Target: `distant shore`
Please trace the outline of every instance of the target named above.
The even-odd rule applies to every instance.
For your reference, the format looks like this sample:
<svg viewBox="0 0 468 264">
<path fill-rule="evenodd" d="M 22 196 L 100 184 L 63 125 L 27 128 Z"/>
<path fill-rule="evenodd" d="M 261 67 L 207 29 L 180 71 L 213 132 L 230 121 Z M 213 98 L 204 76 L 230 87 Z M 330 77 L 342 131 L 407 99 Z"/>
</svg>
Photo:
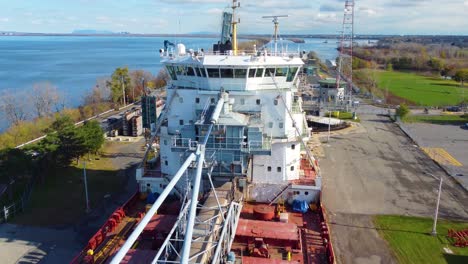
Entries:
<svg viewBox="0 0 468 264">
<path fill-rule="evenodd" d="M 185 34 L 148 34 L 126 33 L 91 33 L 87 34 L 83 33 L 39 33 L 17 32 L 0 31 L 0 36 L 55 36 L 59 37 L 63 36 L 72 37 L 70 36 L 81 37 L 175 37 L 173 36 L 182 37 L 207 38 L 215 38 L 219 37 L 219 34 L 213 33 L 199 34 L 201 33 Z M 281 37 L 289 39 L 318 38 L 333 39 L 337 39 L 339 36 L 335 34 L 282 34 Z M 238 38 L 246 39 L 271 38 L 271 34 L 241 34 Z M 356 35 L 354 39 L 378 39 L 390 37 L 395 35 Z"/>
</svg>

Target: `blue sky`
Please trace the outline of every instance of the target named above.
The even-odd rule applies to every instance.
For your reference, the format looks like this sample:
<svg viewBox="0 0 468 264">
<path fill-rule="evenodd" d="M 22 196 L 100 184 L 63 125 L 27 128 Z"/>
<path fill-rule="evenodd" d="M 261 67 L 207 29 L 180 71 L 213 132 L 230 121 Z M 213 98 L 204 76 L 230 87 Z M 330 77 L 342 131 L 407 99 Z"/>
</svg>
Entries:
<svg viewBox="0 0 468 264">
<path fill-rule="evenodd" d="M 40 32 L 69 33 L 76 29 L 90 29 L 118 31 L 127 31 L 135 33 L 166 33 L 219 32 L 221 20 L 221 13 L 229 4 L 229 0 L 79 0 L 0 0 L 0 31 Z M 355 33 L 360 34 L 459 34 L 468 35 L 468 0 L 356 0 Z M 241 1 L 240 17 L 241 21 L 239 27 L 240 33 L 272 33 L 272 21 L 260 18 L 265 15 L 286 14 L 290 16 L 281 22 L 280 33 L 308 33 L 312 34 L 335 33 L 339 30 L 343 16 L 344 0 L 267 0 L 258 1 L 249 0 Z"/>
</svg>

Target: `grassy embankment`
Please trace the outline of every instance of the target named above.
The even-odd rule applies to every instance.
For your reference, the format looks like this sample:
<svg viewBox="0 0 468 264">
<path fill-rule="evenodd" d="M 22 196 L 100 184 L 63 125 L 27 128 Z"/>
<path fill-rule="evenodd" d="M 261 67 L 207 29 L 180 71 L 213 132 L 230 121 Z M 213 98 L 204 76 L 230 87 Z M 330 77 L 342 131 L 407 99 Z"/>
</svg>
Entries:
<svg viewBox="0 0 468 264">
<path fill-rule="evenodd" d="M 450 241 L 447 237 L 447 230 L 452 229 L 459 230 L 464 229 L 468 229 L 468 223 L 440 220 L 438 221 L 437 230 L 438 235 L 434 237 L 430 235 L 432 228 L 433 220 L 428 218 L 407 217 L 399 216 L 376 216 L 374 220 L 375 225 L 382 237 L 387 241 L 395 256 L 398 262 L 402 264 L 425 263 L 438 264 L 447 263 L 451 264 L 464 263 L 468 263 L 468 248 L 461 248 L 452 246 Z M 454 254 L 448 254 L 444 251 L 444 247 L 450 249 Z"/>
<path fill-rule="evenodd" d="M 379 90 L 377 95 L 384 97 L 387 93 L 406 100 L 410 105 L 433 106 L 440 106 L 457 105 L 462 101 L 463 95 L 463 91 L 465 91 L 464 97 L 468 99 L 468 88 L 462 88 L 459 83 L 451 80 L 446 80 L 435 77 L 429 77 L 407 72 L 372 70 L 361 70 L 370 76 L 374 76 L 378 86 Z"/>
<path fill-rule="evenodd" d="M 50 127 L 50 126 L 54 121 L 56 117 L 44 117 L 42 118 L 38 118 L 34 120 L 28 121 L 22 121 L 17 125 L 13 125 L 0 135 L 0 149 L 8 148 L 12 148 L 16 146 L 42 136 L 45 134 L 44 130 Z M 102 103 L 93 109 L 93 106 L 87 106 L 83 107 L 81 113 L 79 109 L 65 109 L 59 114 L 70 116 L 73 121 L 77 122 L 83 120 L 92 116 L 95 114 L 104 112 L 107 110 L 111 109 L 111 105 L 108 103 Z"/>
<path fill-rule="evenodd" d="M 83 158 L 78 164 L 74 162 L 68 166 L 63 168 L 59 168 L 52 174 L 46 175 L 45 182 L 37 184 L 32 193 L 31 199 L 25 212 L 15 217 L 13 221 L 20 224 L 26 224 L 44 226 L 49 226 L 66 225 L 76 223 L 85 213 L 85 197 L 83 175 Z M 90 160 L 86 159 L 86 171 L 90 204 L 90 208 L 96 208 L 103 200 L 106 194 L 114 194 L 119 192 L 123 189 L 123 185 L 125 178 L 123 174 L 119 172 L 112 162 L 112 154 L 118 153 L 118 146 L 125 143 L 113 143 L 107 142 L 100 153 L 104 154 L 100 156 L 90 156 Z"/>
<path fill-rule="evenodd" d="M 447 114 L 445 115 L 410 115 L 403 118 L 403 122 L 410 123 L 421 123 L 440 124 L 461 125 L 468 123 L 468 114 L 460 115 Z"/>
<path fill-rule="evenodd" d="M 332 111 L 331 113 L 331 117 L 333 118 L 337 118 L 341 120 L 357 122 L 360 122 L 360 120 L 358 117 L 355 119 L 353 119 L 353 114 L 350 112 L 344 112 Z M 326 112 L 324 115 L 324 117 L 328 117 L 329 116 L 329 112 Z"/>
</svg>

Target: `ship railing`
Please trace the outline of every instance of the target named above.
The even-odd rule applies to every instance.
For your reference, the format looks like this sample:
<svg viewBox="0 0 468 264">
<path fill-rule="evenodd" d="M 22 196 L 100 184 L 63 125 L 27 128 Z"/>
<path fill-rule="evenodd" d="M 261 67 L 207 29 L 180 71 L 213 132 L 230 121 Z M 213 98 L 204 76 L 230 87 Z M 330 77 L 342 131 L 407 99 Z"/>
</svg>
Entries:
<svg viewBox="0 0 468 264">
<path fill-rule="evenodd" d="M 302 113 L 302 108 L 300 103 L 298 102 L 293 102 L 292 106 L 291 107 L 291 112 L 295 114 L 300 113 Z"/>
<path fill-rule="evenodd" d="M 247 145 L 243 149 L 249 151 L 247 152 L 256 151 L 266 151 L 271 150 L 271 146 L 272 142 L 271 138 L 264 138 L 264 140 L 260 141 L 249 141 Z"/>
<path fill-rule="evenodd" d="M 222 263 L 222 259 L 231 251 L 231 247 L 234 240 L 235 235 L 240 217 L 240 214 L 242 210 L 242 199 L 238 202 L 232 202 L 229 208 L 229 210 L 223 225 L 222 231 L 218 240 L 219 242 L 217 245 L 216 250 L 211 263 L 213 264 Z"/>
<path fill-rule="evenodd" d="M 243 112 L 247 113 L 256 112 L 261 112 L 261 109 L 262 105 L 260 104 L 242 104 L 242 102 L 236 102 L 236 103 L 232 105 L 232 111 L 235 112 Z"/>
<path fill-rule="evenodd" d="M 241 56 L 264 57 L 289 57 L 287 58 L 294 57 L 300 57 L 300 53 L 296 51 L 280 51 L 275 53 L 268 50 L 266 52 L 263 50 L 245 49 L 247 50 L 238 50 L 236 55 L 233 54 L 235 53 L 231 50 L 225 51 L 226 52 L 212 51 L 213 50 L 201 52 L 188 53 L 184 56 L 191 56 L 200 57 L 200 58 L 206 55 L 211 55 L 234 56 Z"/>
<path fill-rule="evenodd" d="M 175 137 L 172 137 L 172 142 L 171 147 L 176 148 L 181 148 L 185 149 L 196 150 L 198 143 L 198 142 L 190 138 L 181 138 L 177 136 L 173 136 Z"/>
</svg>

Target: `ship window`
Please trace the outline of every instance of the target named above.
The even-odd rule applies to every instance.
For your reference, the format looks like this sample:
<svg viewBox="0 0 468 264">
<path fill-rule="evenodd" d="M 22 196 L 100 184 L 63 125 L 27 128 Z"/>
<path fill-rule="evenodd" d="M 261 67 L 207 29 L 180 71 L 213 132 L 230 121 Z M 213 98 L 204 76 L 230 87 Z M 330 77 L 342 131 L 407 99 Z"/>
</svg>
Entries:
<svg viewBox="0 0 468 264">
<path fill-rule="evenodd" d="M 167 69 L 169 74 L 173 80 L 177 80 L 177 78 L 175 70 L 173 66 L 167 66 Z"/>
<path fill-rule="evenodd" d="M 269 122 L 268 124 L 269 128 L 273 128 L 273 122 Z"/>
<path fill-rule="evenodd" d="M 176 70 L 177 75 L 185 75 L 186 71 L 185 67 L 183 66 L 178 66 L 177 65 Z"/>
<path fill-rule="evenodd" d="M 179 97 L 179 102 L 182 103 L 184 102 L 183 97 Z"/>
<path fill-rule="evenodd" d="M 199 76 L 203 77 L 207 77 L 206 72 L 204 68 L 198 68 L 199 72 Z"/>
<path fill-rule="evenodd" d="M 247 73 L 247 69 L 235 69 L 234 72 L 234 77 L 237 78 L 246 78 Z"/>
<path fill-rule="evenodd" d="M 220 69 L 221 74 L 221 78 L 233 78 L 233 69 Z"/>
<path fill-rule="evenodd" d="M 167 140 L 162 141 L 164 142 L 164 145 L 168 145 L 166 144 L 168 143 Z"/>
<path fill-rule="evenodd" d="M 179 120 L 179 125 L 184 125 L 184 120 Z"/>
<path fill-rule="evenodd" d="M 210 98 L 211 105 L 212 104 L 216 103 L 215 102 L 215 98 Z"/>
<path fill-rule="evenodd" d="M 260 105 L 261 104 L 261 100 L 259 99 L 257 99 L 256 102 L 257 105 Z"/>
<path fill-rule="evenodd" d="M 292 144 L 291 146 L 291 150 L 292 148 L 294 151 L 295 147 L 295 144 Z"/>
<path fill-rule="evenodd" d="M 294 171 L 294 166 L 291 166 L 290 169 L 292 171 Z"/>
<path fill-rule="evenodd" d="M 221 77 L 219 75 L 219 69 L 215 68 L 207 68 L 208 76 L 211 78 L 217 78 Z"/>
<path fill-rule="evenodd" d="M 195 99 L 195 103 L 198 103 L 196 104 L 200 103 L 200 98 L 196 97 Z"/>
<path fill-rule="evenodd" d="M 305 191 L 305 195 L 308 195 L 310 193 L 307 191 Z"/>
<path fill-rule="evenodd" d="M 250 70 L 249 68 L 249 72 L 248 77 L 250 78 L 254 78 L 255 77 L 256 69 L 255 68 L 251 68 Z"/>
<path fill-rule="evenodd" d="M 265 76 L 269 77 L 273 76 L 274 78 L 275 74 L 275 68 L 266 68 Z"/>
<path fill-rule="evenodd" d="M 284 123 L 282 122 L 279 123 L 279 128 L 283 128 L 284 127 Z"/>
<path fill-rule="evenodd" d="M 256 72 L 256 76 L 255 74 L 256 77 L 261 77 L 259 78 L 263 77 L 264 72 L 264 68 L 258 68 Z"/>
<path fill-rule="evenodd" d="M 278 105 L 278 100 L 276 99 L 274 99 L 274 105 Z"/>
<path fill-rule="evenodd" d="M 272 170 L 271 166 L 268 166 L 267 169 L 268 172 L 271 172 L 271 168 Z"/>
<path fill-rule="evenodd" d="M 240 99 L 240 104 L 243 105 L 245 105 L 245 99 L 243 98 Z"/>
<path fill-rule="evenodd" d="M 277 167 L 277 172 L 281 172 L 281 167 Z"/>
<path fill-rule="evenodd" d="M 288 72 L 288 68 L 277 68 L 276 71 L 276 76 L 279 77 L 286 76 L 287 72 Z"/>
<path fill-rule="evenodd" d="M 187 76 L 196 76 L 195 72 L 193 67 L 187 67 Z"/>
<path fill-rule="evenodd" d="M 166 160 L 165 159 L 164 163 L 167 167 L 168 165 L 168 161 Z"/>
<path fill-rule="evenodd" d="M 298 70 L 298 68 L 296 67 L 292 67 L 288 72 L 286 81 L 288 82 L 292 82 L 293 81 L 296 74 Z"/>
</svg>

